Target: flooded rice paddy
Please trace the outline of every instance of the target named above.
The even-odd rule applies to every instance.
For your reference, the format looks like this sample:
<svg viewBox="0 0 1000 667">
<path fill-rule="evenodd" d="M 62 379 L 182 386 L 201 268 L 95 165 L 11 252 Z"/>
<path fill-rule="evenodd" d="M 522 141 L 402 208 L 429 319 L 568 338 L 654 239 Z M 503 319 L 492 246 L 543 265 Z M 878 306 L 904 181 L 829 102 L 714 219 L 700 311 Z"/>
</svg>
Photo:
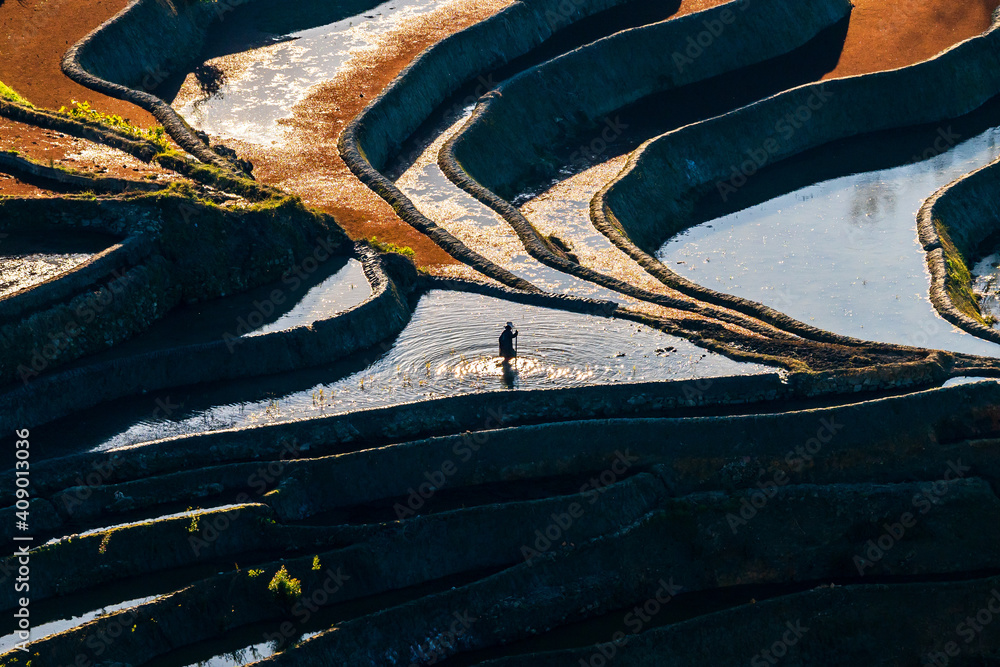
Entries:
<svg viewBox="0 0 1000 667">
<path fill-rule="evenodd" d="M 916 217 L 922 203 L 943 185 L 1000 157 L 1000 127 L 964 139 L 940 155 L 891 168 L 851 174 L 815 183 L 697 225 L 668 240 L 658 252 L 658 258 L 676 272 L 706 287 L 758 301 L 814 326 L 863 339 L 995 356 L 1000 355 L 1000 347 L 958 330 L 939 316 L 928 298 L 930 279 L 923 250 L 917 240 Z"/>
<path fill-rule="evenodd" d="M 74 449 L 107 449 L 186 433 L 277 422 L 478 392 L 562 387 L 764 373 L 774 371 L 761 365 L 736 362 L 681 339 L 635 323 L 518 304 L 480 295 L 435 290 L 420 298 L 410 323 L 392 343 L 330 367 L 260 379 L 207 385 L 119 401 L 99 413 L 73 417 Z M 508 319 L 520 330 L 517 361 L 506 368 L 498 357 L 498 336 Z M 156 407 L 166 402 L 175 407 L 169 419 Z"/>
<path fill-rule="evenodd" d="M 276 10 L 260 12 L 263 16 L 251 16 L 227 34 L 220 35 L 218 48 L 231 52 L 208 60 L 206 64 L 226 73 L 220 85 L 205 90 L 194 84 L 197 77 L 190 75 L 188 83 L 174 101 L 175 108 L 195 127 L 210 134 L 257 144 L 278 143 L 281 139 L 280 119 L 290 117 L 292 108 L 306 97 L 311 87 L 332 78 L 355 52 L 370 46 L 381 36 L 418 16 L 429 13 L 448 4 L 452 0 L 400 0 L 381 3 L 369 2 L 350 2 L 317 9 L 314 2 L 306 5 L 315 9 L 315 15 L 300 17 L 298 21 L 280 16 L 273 21 Z M 300 29 L 296 23 L 315 24 Z"/>
</svg>

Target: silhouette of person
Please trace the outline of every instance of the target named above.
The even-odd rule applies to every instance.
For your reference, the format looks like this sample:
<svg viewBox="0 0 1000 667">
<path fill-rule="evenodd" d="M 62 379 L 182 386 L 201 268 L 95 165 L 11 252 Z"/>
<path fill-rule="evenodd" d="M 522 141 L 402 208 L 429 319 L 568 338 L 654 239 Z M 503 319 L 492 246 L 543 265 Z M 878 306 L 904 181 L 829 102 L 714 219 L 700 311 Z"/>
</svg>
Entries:
<svg viewBox="0 0 1000 667">
<path fill-rule="evenodd" d="M 518 332 L 514 330 L 512 322 L 507 322 L 505 327 L 499 338 L 499 352 L 501 357 L 503 357 L 505 362 L 509 362 L 511 359 L 516 357 L 516 353 L 514 345 L 514 340 L 518 337 Z"/>
</svg>

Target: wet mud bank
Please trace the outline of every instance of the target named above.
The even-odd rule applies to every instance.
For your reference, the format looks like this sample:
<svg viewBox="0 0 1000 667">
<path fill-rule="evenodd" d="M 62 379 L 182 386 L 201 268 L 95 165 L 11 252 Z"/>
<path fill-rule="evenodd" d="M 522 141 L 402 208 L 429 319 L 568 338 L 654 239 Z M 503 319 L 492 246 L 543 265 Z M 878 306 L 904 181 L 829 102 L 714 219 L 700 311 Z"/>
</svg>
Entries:
<svg viewBox="0 0 1000 667">
<path fill-rule="evenodd" d="M 450 233 L 422 214 L 383 172 L 391 159 L 437 108 L 477 75 L 492 71 L 529 52 L 551 38 L 558 30 L 604 10 L 624 4 L 624 0 L 602 0 L 585 3 L 561 3 L 554 0 L 521 0 L 489 18 L 450 36 L 430 47 L 408 66 L 379 97 L 346 127 L 339 140 L 340 155 L 355 175 L 391 205 L 402 219 L 426 235 L 452 256 L 506 285 L 522 290 L 537 291 L 536 287 L 495 264 L 469 248 Z"/>
<path fill-rule="evenodd" d="M 589 129 L 611 138 L 622 132 L 609 118 L 608 128 L 599 127 L 603 118 L 649 95 L 700 81 L 779 56 L 803 45 L 824 29 L 847 17 L 852 5 L 842 0 L 788 4 L 783 2 L 747 3 L 741 0 L 697 13 L 619 32 L 535 67 L 500 85 L 495 92 L 487 94 L 458 136 L 452 142 L 442 160 L 453 163 L 451 173 L 465 172 L 481 185 L 509 200 L 550 155 L 551 148 L 569 143 Z M 664 44 L 687 45 L 686 39 L 702 38 L 702 34 L 725 43 L 716 53 L 694 44 L 703 53 L 694 60 L 682 49 L 664 48 Z M 524 131 L 531 127 L 530 138 Z"/>
</svg>

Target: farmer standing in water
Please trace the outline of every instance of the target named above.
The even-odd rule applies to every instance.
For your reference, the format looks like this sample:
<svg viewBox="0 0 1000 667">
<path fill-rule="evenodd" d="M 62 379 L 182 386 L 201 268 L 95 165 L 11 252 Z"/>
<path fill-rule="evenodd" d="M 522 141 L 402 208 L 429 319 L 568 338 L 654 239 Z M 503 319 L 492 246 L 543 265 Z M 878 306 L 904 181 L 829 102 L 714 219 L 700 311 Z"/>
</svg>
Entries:
<svg viewBox="0 0 1000 667">
<path fill-rule="evenodd" d="M 512 322 L 507 322 L 505 327 L 499 338 L 499 348 L 500 356 L 503 357 L 505 363 L 509 363 L 510 359 L 515 358 L 516 354 L 514 343 L 519 333 L 514 330 Z"/>
</svg>

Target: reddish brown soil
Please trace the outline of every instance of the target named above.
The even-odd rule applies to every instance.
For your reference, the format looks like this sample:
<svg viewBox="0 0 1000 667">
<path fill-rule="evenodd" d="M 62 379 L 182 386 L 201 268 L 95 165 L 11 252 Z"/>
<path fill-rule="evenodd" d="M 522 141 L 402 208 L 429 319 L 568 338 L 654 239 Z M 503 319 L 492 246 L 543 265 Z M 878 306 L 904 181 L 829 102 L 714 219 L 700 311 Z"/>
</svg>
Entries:
<svg viewBox="0 0 1000 667">
<path fill-rule="evenodd" d="M 457 263 L 428 238 L 400 219 L 388 204 L 355 177 L 340 157 L 337 142 L 344 126 L 390 83 L 401 70 L 428 46 L 465 27 L 488 17 L 508 5 L 510 0 L 459 0 L 445 9 L 414 19 L 404 30 L 389 34 L 377 51 L 366 51 L 353 59 L 336 78 L 316 88 L 312 94 L 295 108 L 293 117 L 287 121 L 289 141 L 283 145 L 255 146 L 231 143 L 254 162 L 256 178 L 300 195 L 309 204 L 331 213 L 353 238 L 377 236 L 382 240 L 414 248 L 418 264 L 428 266 Z"/>
<path fill-rule="evenodd" d="M 309 203 L 333 213 L 354 238 L 374 236 L 416 249 L 420 265 L 448 265 L 455 261 L 398 217 L 387 204 L 354 177 L 340 158 L 335 144 L 343 127 L 419 53 L 433 43 L 504 8 L 511 0 L 460 0 L 444 10 L 413 21 L 404 30 L 389 35 L 377 52 L 366 52 L 333 81 L 321 86 L 297 108 L 289 124 L 294 143 L 280 148 L 240 146 L 257 165 L 257 178 L 300 194 Z M 0 4 L 0 79 L 37 105 L 53 108 L 69 104 L 72 99 L 85 99 L 104 112 L 119 114 L 144 127 L 156 124 L 147 112 L 125 102 L 100 95 L 78 85 L 62 74 L 58 64 L 67 47 L 128 4 L 125 0 L 9 0 Z M 930 57 L 949 46 L 986 30 L 998 0 L 857 0 L 840 64 L 827 77 L 845 76 L 904 66 Z M 34 156 L 34 151 L 62 152 L 60 158 L 77 149 L 72 142 L 61 145 L 64 138 L 24 132 L 24 142 L 10 138 L 3 143 Z M 683 0 L 679 15 L 721 4 L 724 0 Z M 10 186 L 0 183 L 0 190 L 11 195 Z M 112 174 L 114 158 L 106 164 Z"/>
<path fill-rule="evenodd" d="M 488 3 L 459 2 L 448 10 L 448 20 L 435 20 L 434 14 L 414 22 L 404 31 L 394 35 L 376 55 L 353 63 L 343 75 L 321 86 L 295 109 L 295 114 L 288 124 L 293 143 L 280 148 L 240 146 L 257 166 L 256 174 L 260 179 L 300 194 L 310 203 L 333 213 L 353 238 L 375 236 L 416 249 L 418 263 L 425 265 L 446 265 L 455 261 L 396 216 L 390 207 L 352 175 L 337 154 L 336 141 L 344 125 L 365 107 L 368 101 L 393 80 L 397 73 L 426 47 L 447 35 L 502 9 L 508 2 L 502 0 Z M 955 3 L 951 0 L 857 0 L 842 58 L 832 77 L 907 65 L 928 58 L 946 47 L 986 30 L 996 0 L 974 0 L 970 3 Z M 683 0 L 678 16 L 721 4 L 726 0 Z"/>
<path fill-rule="evenodd" d="M 418 265 L 441 267 L 456 262 L 432 242 L 398 217 L 389 205 L 354 177 L 339 156 L 337 142 L 343 127 L 389 84 L 402 69 L 426 48 L 450 34 L 494 14 L 510 4 L 509 0 L 474 1 L 462 0 L 445 9 L 414 21 L 403 30 L 393 35 L 377 52 L 354 60 L 342 75 L 318 88 L 311 96 L 298 105 L 287 125 L 293 141 L 280 148 L 241 146 L 256 166 L 255 175 L 260 179 L 301 195 L 309 203 L 332 213 L 353 238 L 377 236 L 382 239 L 414 248 Z M 679 15 L 721 4 L 729 0 L 684 0 Z"/>
<path fill-rule="evenodd" d="M 847 37 L 842 55 L 837 67 L 823 78 L 842 77 L 904 67 L 930 58 L 953 45 L 984 32 L 991 24 L 991 16 L 998 4 L 998 0 L 853 0 L 855 7 L 852 13 Z"/>
<path fill-rule="evenodd" d="M 5 196 L 28 197 L 44 197 L 59 196 L 58 192 L 51 191 L 30 183 L 21 180 L 15 176 L 6 173 L 0 172 L 0 197 Z"/>
<path fill-rule="evenodd" d="M 134 180 L 146 179 L 152 175 L 158 180 L 185 180 L 181 176 L 153 164 L 145 163 L 122 151 L 52 130 L 40 128 L 0 117 L 0 150 L 16 150 L 24 156 L 36 161 L 104 176 Z M 0 173 L 0 195 L 32 195 L 47 192 L 35 186 L 29 185 L 10 175 Z"/>
<path fill-rule="evenodd" d="M 0 80 L 17 91 L 36 106 L 57 109 L 63 106 L 70 106 L 73 99 L 90 102 L 94 108 L 104 112 L 122 116 L 143 127 L 158 125 L 157 121 L 145 111 L 127 102 L 107 97 L 76 84 L 61 72 L 60 63 L 63 54 L 76 42 L 127 5 L 128 0 L 6 0 L 0 4 Z"/>
</svg>

